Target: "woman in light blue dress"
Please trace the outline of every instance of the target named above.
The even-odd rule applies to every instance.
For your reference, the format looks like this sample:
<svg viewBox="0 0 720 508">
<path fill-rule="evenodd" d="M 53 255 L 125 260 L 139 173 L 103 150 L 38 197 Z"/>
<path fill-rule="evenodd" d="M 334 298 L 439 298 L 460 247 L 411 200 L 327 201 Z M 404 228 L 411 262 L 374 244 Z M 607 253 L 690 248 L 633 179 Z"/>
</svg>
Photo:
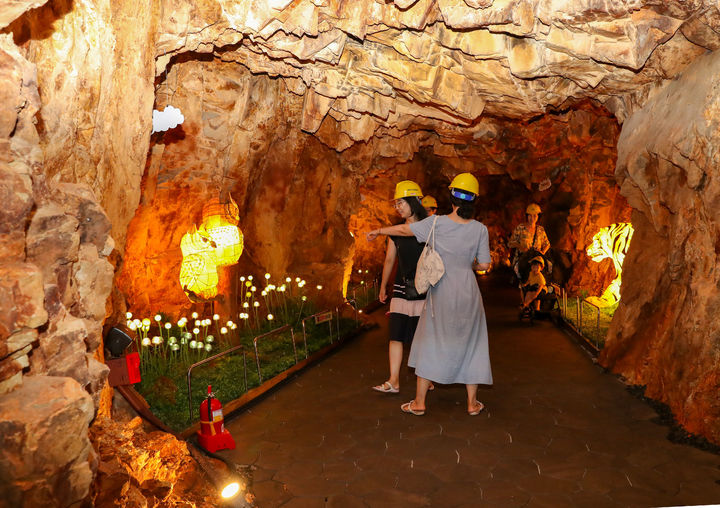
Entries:
<svg viewBox="0 0 720 508">
<path fill-rule="evenodd" d="M 438 217 L 434 228 L 435 248 L 443 260 L 445 273 L 438 283 L 429 290 L 413 341 L 408 364 L 416 370 L 417 382 L 415 399 L 401 406 L 402 411 L 416 415 L 423 415 L 426 408 L 426 394 L 432 381 L 440 383 L 462 383 L 466 385 L 468 414 L 477 416 L 485 407 L 477 398 L 478 384 L 493 384 L 488 349 L 488 336 L 484 308 L 473 270 L 488 270 L 491 262 L 487 228 L 481 223 L 472 219 L 475 200 L 479 191 L 478 180 L 468 172 L 455 177 L 450 185 L 450 197 L 453 209 L 452 214 Z M 370 241 L 379 235 L 400 236 L 415 236 L 419 242 L 433 242 L 430 234 L 435 216 L 418 222 L 381 228 L 367 234 Z"/>
</svg>

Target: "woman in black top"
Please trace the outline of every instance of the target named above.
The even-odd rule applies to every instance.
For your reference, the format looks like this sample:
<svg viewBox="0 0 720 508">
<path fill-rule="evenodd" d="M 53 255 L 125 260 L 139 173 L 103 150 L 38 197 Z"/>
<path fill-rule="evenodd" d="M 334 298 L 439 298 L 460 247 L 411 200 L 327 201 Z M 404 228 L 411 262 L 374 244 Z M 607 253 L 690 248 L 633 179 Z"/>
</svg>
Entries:
<svg viewBox="0 0 720 508">
<path fill-rule="evenodd" d="M 380 302 L 386 303 L 388 295 L 387 286 L 395 264 L 398 263 L 390 304 L 389 331 L 389 359 L 390 375 L 388 380 L 381 384 L 373 387 L 374 390 L 386 393 L 399 393 L 399 372 L 402 361 L 404 346 L 411 344 L 424 303 L 425 295 L 418 295 L 414 290 L 415 269 L 424 244 L 416 241 L 415 237 L 399 236 L 391 236 L 388 242 L 379 295 Z M 427 212 L 421 203 L 422 193 L 420 187 L 414 182 L 407 180 L 397 184 L 394 198 L 396 211 L 407 225 L 427 217 Z"/>
</svg>

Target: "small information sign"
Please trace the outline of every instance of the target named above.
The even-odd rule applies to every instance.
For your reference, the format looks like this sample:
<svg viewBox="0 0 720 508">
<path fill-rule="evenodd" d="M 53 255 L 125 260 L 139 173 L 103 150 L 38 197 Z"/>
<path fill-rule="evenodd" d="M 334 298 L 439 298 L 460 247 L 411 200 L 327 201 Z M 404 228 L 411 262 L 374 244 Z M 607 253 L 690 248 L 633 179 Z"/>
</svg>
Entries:
<svg viewBox="0 0 720 508">
<path fill-rule="evenodd" d="M 320 324 L 326 322 L 331 321 L 332 317 L 332 311 L 327 311 L 325 312 L 319 313 L 314 316 L 315 324 Z"/>
</svg>

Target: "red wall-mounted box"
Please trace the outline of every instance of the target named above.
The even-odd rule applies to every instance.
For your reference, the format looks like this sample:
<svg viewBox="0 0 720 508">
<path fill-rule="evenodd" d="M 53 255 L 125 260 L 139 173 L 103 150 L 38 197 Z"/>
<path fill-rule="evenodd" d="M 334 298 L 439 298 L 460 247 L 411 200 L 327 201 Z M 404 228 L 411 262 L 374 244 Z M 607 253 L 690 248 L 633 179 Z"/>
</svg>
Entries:
<svg viewBox="0 0 720 508">
<path fill-rule="evenodd" d="M 140 357 L 138 352 L 128 354 L 120 358 L 106 360 L 106 363 L 110 369 L 108 380 L 111 387 L 123 385 L 135 384 L 141 381 L 140 366 Z"/>
</svg>

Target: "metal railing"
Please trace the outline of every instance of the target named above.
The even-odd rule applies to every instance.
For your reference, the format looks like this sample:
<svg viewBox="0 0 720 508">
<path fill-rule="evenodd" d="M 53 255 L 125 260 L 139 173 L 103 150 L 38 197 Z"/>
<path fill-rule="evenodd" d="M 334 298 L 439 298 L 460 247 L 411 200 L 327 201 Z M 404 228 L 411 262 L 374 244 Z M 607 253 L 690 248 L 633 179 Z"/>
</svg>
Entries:
<svg viewBox="0 0 720 508">
<path fill-rule="evenodd" d="M 298 363 L 298 359 L 294 337 L 294 331 L 291 325 L 284 325 L 284 326 L 270 331 L 261 335 L 256 336 L 253 340 L 259 381 L 261 385 L 263 381 L 261 371 L 259 354 L 258 347 L 258 340 L 276 335 L 290 330 L 290 336 L 293 348 L 295 363 L 296 365 Z"/>
<path fill-rule="evenodd" d="M 363 307 L 367 305 L 378 298 L 379 288 L 379 283 L 377 279 L 373 279 L 369 281 L 361 281 L 361 283 L 347 289 L 347 301 L 361 302 Z"/>
<path fill-rule="evenodd" d="M 575 319 L 574 321 L 568 317 L 568 295 L 564 288 L 560 288 L 553 284 L 560 292 L 559 301 L 563 320 L 579 334 L 592 343 L 596 348 L 600 349 L 600 334 L 601 308 L 592 302 L 575 295 Z M 592 338 L 583 332 L 591 330 L 584 323 L 584 317 L 583 306 L 587 305 L 595 309 L 596 313 L 595 326 L 595 338 Z"/>
<path fill-rule="evenodd" d="M 581 319 L 580 324 L 580 328 L 579 330 L 582 335 L 588 337 L 582 331 L 582 316 L 583 314 L 582 309 L 582 305 L 586 304 L 596 309 L 596 332 L 595 339 L 589 339 L 594 342 L 596 347 L 599 348 L 600 344 L 598 339 L 600 335 L 600 307 L 589 301 L 585 299 L 582 299 L 579 306 Z"/>
<path fill-rule="evenodd" d="M 333 344 L 333 334 L 332 330 L 333 316 L 333 311 L 329 310 L 325 310 L 314 314 L 303 319 L 301 323 L 302 325 L 304 346 L 305 350 L 305 358 L 307 359 L 309 355 L 307 343 L 307 337 L 306 322 L 311 319 L 314 319 L 316 325 L 318 325 L 327 322 L 329 327 L 329 332 L 330 344 Z M 339 339 L 339 321 L 337 331 Z M 329 314 L 329 319 L 324 319 L 328 316 Z"/>
<path fill-rule="evenodd" d="M 303 338 L 305 353 L 305 359 L 309 357 L 307 341 L 306 321 L 316 318 L 317 325 L 327 321 L 330 338 L 330 344 L 340 339 L 340 312 L 343 305 L 348 305 L 354 310 L 356 327 L 359 323 L 358 309 L 353 304 L 355 300 L 347 300 L 333 311 L 329 310 L 319 312 L 307 317 L 302 320 Z M 229 355 L 238 351 L 242 351 L 243 365 L 244 391 L 248 392 L 248 378 L 246 352 L 243 345 L 238 345 L 193 364 L 188 368 L 187 377 L 189 421 L 193 420 L 192 387 L 192 374 L 194 369 L 201 366 Z M 287 324 L 283 326 L 254 337 L 253 343 L 259 383 L 263 382 L 258 342 L 263 339 L 289 331 L 293 350 L 295 364 L 299 363 L 293 326 Z M 336 327 L 335 334 L 333 334 L 333 312 L 335 319 Z M 317 322 L 321 318 L 329 314 L 329 319 Z"/>
<path fill-rule="evenodd" d="M 218 359 L 239 350 L 242 350 L 243 363 L 244 379 L 245 392 L 248 392 L 247 368 L 244 346 L 239 345 L 202 360 L 193 364 L 188 368 L 187 377 L 188 394 L 189 414 L 189 421 L 192 421 L 193 417 L 192 395 L 191 380 L 192 372 L 195 368 Z"/>
</svg>

